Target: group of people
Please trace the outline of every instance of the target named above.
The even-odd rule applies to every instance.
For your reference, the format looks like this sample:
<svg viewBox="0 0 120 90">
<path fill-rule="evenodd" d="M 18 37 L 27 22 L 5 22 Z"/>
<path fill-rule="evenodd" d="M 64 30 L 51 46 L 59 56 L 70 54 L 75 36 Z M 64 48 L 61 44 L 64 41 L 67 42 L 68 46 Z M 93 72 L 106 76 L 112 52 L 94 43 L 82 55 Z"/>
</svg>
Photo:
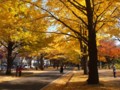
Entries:
<svg viewBox="0 0 120 90">
<path fill-rule="evenodd" d="M 16 76 L 21 76 L 22 72 L 22 66 L 20 65 L 21 66 L 17 66 L 16 69 Z"/>
</svg>

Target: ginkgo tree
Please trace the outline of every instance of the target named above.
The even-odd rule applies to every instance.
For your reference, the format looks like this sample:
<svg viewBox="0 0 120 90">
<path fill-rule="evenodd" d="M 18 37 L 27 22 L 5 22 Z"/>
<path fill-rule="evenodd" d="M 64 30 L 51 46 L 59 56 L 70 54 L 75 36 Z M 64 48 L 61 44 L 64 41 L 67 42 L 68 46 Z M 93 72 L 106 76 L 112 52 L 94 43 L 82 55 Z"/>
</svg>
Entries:
<svg viewBox="0 0 120 90">
<path fill-rule="evenodd" d="M 7 57 L 7 69 L 6 74 L 11 74 L 11 71 L 12 63 L 15 58 L 17 54 L 17 50 L 16 47 L 19 48 L 22 44 L 23 46 L 23 42 L 26 40 L 24 39 L 29 37 L 29 33 L 24 31 L 25 29 L 25 19 L 23 19 L 24 17 L 24 11 L 26 8 L 24 7 L 23 9 L 22 6 L 24 5 L 20 6 L 20 3 L 16 2 L 13 2 L 9 0 L 4 2 L 2 0 L 0 4 L 1 7 L 0 12 L 1 12 L 0 15 L 1 18 L 0 19 L 0 43 L 5 47 L 7 52 L 6 55 L 7 53 L 6 59 Z M 22 18 L 19 18 L 20 17 Z"/>
<path fill-rule="evenodd" d="M 7 69 L 6 74 L 11 74 L 11 68 L 14 60 L 16 56 L 19 52 L 21 48 L 26 47 L 29 45 L 40 43 L 40 42 L 37 41 L 42 41 L 45 35 L 39 33 L 39 35 L 38 36 L 38 31 L 46 30 L 47 24 L 45 24 L 46 22 L 46 20 L 42 21 L 41 18 L 42 18 L 46 15 L 43 13 L 43 14 L 38 10 L 35 7 L 31 6 L 30 5 L 18 0 L 14 0 L 14 3 L 12 0 L 9 0 L 5 1 L 0 1 L 0 19 L 0 44 L 6 48 L 5 50 L 6 50 L 7 65 Z M 36 33 L 35 31 L 36 29 Z M 34 34 L 33 32 L 34 30 Z"/>
<path fill-rule="evenodd" d="M 39 33 L 38 33 L 34 34 L 37 36 L 37 38 L 34 43 L 33 41 L 31 44 L 27 45 L 24 47 L 20 49 L 21 53 L 21 54 L 25 54 L 25 56 L 27 56 L 29 55 L 29 57 L 37 57 L 38 63 L 38 69 L 39 67 L 42 71 L 44 68 L 44 57 L 48 54 L 47 49 L 47 47 L 51 47 L 49 45 L 53 40 L 53 36 L 48 36 L 44 33 L 40 33 L 42 34 L 40 36 Z M 36 35 L 38 34 L 38 36 Z M 27 55 L 26 54 L 27 52 Z"/>
<path fill-rule="evenodd" d="M 1 24 L 2 23 L 0 27 L 3 27 L 0 29 L 10 26 L 6 29 L 10 29 L 14 30 L 11 27 L 12 22 L 11 24 L 10 22 L 18 21 L 12 18 L 19 17 L 20 21 L 22 20 L 22 25 L 23 25 L 22 29 L 25 31 L 29 29 L 28 28 L 30 29 L 30 24 L 24 23 L 28 20 L 29 21 L 28 17 L 29 19 L 33 18 L 38 15 L 38 18 L 36 20 L 40 19 L 42 17 L 39 17 L 40 14 L 32 13 L 35 11 L 40 12 L 41 10 L 44 15 L 45 11 L 49 17 L 44 19 L 44 20 L 48 19 L 50 22 L 51 23 L 56 24 L 61 28 L 58 32 L 57 30 L 57 33 L 65 34 L 64 33 L 77 37 L 80 40 L 88 47 L 87 52 L 88 50 L 89 62 L 88 64 L 89 68 L 88 81 L 87 79 L 88 84 L 98 84 L 99 82 L 99 78 L 97 66 L 97 60 L 98 60 L 96 40 L 96 32 L 100 31 L 98 30 L 108 29 L 108 26 L 112 25 L 113 27 L 117 21 L 118 23 L 118 19 L 116 19 L 116 15 L 118 15 L 115 10 L 119 10 L 119 4 L 118 0 L 80 0 L 82 1 L 76 0 L 47 0 L 49 1 L 43 0 L 21 0 L 19 1 L 23 4 L 19 4 L 17 7 L 17 8 L 22 5 L 23 10 L 25 10 L 25 14 L 23 11 L 21 13 L 17 14 L 12 13 L 11 10 L 13 10 L 13 8 L 11 9 L 7 6 L 12 7 L 12 5 L 16 6 L 17 4 L 11 0 L 7 0 L 9 1 L 2 2 L 0 6 L 3 7 L 5 6 L 6 7 L 1 9 L 2 12 L 5 12 L 1 14 L 1 17 L 4 18 L 6 13 L 6 11 L 11 15 L 14 15 L 11 17 L 7 17 L 9 18 L 7 19 L 12 21 L 8 22 L 8 24 L 4 24 L 6 20 L 1 20 Z M 81 28 L 88 33 L 87 37 L 84 37 L 81 32 Z M 27 8 L 23 8 L 24 4 L 25 3 L 26 3 L 25 6 Z M 7 10 L 3 10 L 2 9 L 4 9 L 7 8 Z M 15 0 L 16 2 L 20 0 L 16 0 Z M 27 12 L 27 9 L 31 9 L 29 10 Z M 33 14 L 33 16 L 30 15 Z M 13 23 L 12 27 L 14 25 Z"/>
<path fill-rule="evenodd" d="M 98 84 L 99 82 L 99 78 L 97 66 L 97 59 L 98 61 L 97 54 L 96 36 L 96 32 L 102 29 L 106 26 L 108 27 L 109 26 L 114 24 L 114 23 L 118 21 L 116 19 L 115 21 L 116 11 L 119 7 L 119 2 L 117 2 L 117 0 L 113 2 L 113 0 L 98 0 L 100 1 L 94 0 L 84 0 L 80 1 L 76 0 L 54 0 L 50 1 L 44 1 L 44 4 L 46 4 L 46 7 L 43 6 L 41 7 L 38 2 L 40 1 L 37 1 L 33 3 L 29 1 L 29 3 L 35 6 L 48 13 L 51 17 L 53 23 L 61 24 L 60 25 L 60 26 L 64 25 L 66 29 L 67 27 L 67 34 L 63 27 L 63 29 L 61 33 L 66 33 L 67 35 L 70 31 L 70 34 L 77 34 L 80 39 L 88 46 L 88 52 L 89 60 L 88 67 L 89 65 L 89 70 L 88 84 Z M 81 24 L 83 29 L 84 27 L 86 31 L 87 29 L 88 34 L 88 37 L 86 38 L 83 37 L 80 32 L 80 28 Z M 116 6 L 117 4 L 117 8 Z M 103 7 L 104 5 L 104 9 Z"/>
<path fill-rule="evenodd" d="M 113 0 L 98 0 L 83 0 L 81 1 L 77 0 L 56 0 L 52 1 L 48 1 L 47 6 L 49 7 L 44 8 L 40 8 L 43 10 L 47 12 L 57 21 L 54 22 L 58 21 L 59 24 L 63 24 L 64 26 L 68 28 L 68 32 L 73 32 L 74 34 L 78 34 L 79 38 L 83 40 L 88 46 L 88 51 L 89 61 L 88 65 L 89 67 L 89 71 L 88 84 L 98 84 L 99 82 L 99 78 L 97 66 L 97 59 L 98 61 L 97 54 L 96 36 L 96 32 L 105 27 L 105 26 L 114 25 L 112 24 L 116 21 L 115 20 L 114 16 L 115 18 L 116 9 L 120 8 L 115 6 L 118 5 L 119 5 L 117 1 L 113 1 L 115 2 L 113 3 L 112 4 Z M 88 33 L 88 37 L 87 39 L 82 36 L 79 32 L 80 28 L 81 24 L 83 29 L 84 28 L 86 29 Z M 62 32 L 63 34 L 64 32 L 64 28 Z M 103 7 L 104 5 L 104 9 Z"/>
<path fill-rule="evenodd" d="M 57 34 L 53 34 L 54 38 L 53 42 L 50 44 L 50 47 L 47 47 L 46 50 L 48 54 L 46 57 L 52 60 L 55 64 L 56 67 L 57 65 L 57 67 L 64 64 L 68 62 L 76 64 L 80 64 L 80 59 L 79 57 L 81 53 L 79 49 L 80 48 L 78 42 L 76 38 L 76 40 L 71 37 L 67 35 Z M 76 50 L 75 48 L 76 46 Z"/>
</svg>

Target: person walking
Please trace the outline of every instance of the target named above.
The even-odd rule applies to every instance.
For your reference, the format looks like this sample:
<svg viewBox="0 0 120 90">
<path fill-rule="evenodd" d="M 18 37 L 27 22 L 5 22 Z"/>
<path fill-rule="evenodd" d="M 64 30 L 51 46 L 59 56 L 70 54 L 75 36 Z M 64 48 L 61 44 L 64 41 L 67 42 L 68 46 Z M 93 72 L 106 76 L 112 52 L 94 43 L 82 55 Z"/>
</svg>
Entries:
<svg viewBox="0 0 120 90">
<path fill-rule="evenodd" d="M 61 75 L 63 72 L 63 65 L 61 65 L 60 70 Z"/>
<path fill-rule="evenodd" d="M 77 64 L 77 67 L 79 71 L 80 69 L 80 64 Z"/>
<path fill-rule="evenodd" d="M 116 68 L 114 64 L 113 66 L 113 75 L 115 79 L 116 77 Z"/>
<path fill-rule="evenodd" d="M 18 76 L 19 72 L 19 66 L 16 66 L 16 78 Z"/>
<path fill-rule="evenodd" d="M 19 78 L 22 74 L 22 66 L 20 64 L 18 71 L 19 69 Z"/>
</svg>

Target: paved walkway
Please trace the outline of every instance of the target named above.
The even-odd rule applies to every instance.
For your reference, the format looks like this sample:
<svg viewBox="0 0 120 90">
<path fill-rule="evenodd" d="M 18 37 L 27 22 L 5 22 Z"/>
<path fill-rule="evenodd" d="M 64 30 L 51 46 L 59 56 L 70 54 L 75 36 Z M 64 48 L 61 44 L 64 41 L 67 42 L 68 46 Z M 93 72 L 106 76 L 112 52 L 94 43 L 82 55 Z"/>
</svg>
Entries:
<svg viewBox="0 0 120 90">
<path fill-rule="evenodd" d="M 62 75 L 64 74 L 60 74 L 59 71 L 38 71 L 35 73 L 34 71 L 34 74 L 26 77 L 17 77 L 19 78 L 14 77 L 12 78 L 16 78 L 15 79 L 11 81 L 12 80 L 5 81 L 0 83 L 0 90 L 39 90 L 45 86 L 58 78 Z M 64 73 L 65 74 L 69 72 L 69 70 L 65 70 Z M 1 78 L 3 77 L 5 76 L 1 76 Z"/>
<path fill-rule="evenodd" d="M 120 86 L 119 84 L 120 80 L 120 70 L 117 71 L 117 78 L 114 78 L 112 72 L 112 70 L 99 70 L 100 80 L 102 84 L 101 84 L 97 86 L 90 86 L 85 84 L 86 79 L 87 81 L 87 76 L 85 75 L 83 75 L 83 71 L 81 69 L 80 71 L 76 70 L 70 71 L 71 70 L 66 70 L 64 74 L 60 74 L 59 71 L 29 71 L 26 73 L 30 72 L 34 73 L 28 76 L 23 77 L 12 77 L 12 79 L 16 78 L 14 79 L 16 80 L 7 80 L 5 81 L 0 83 L 0 90 L 120 90 L 119 88 Z M 6 78 L 4 76 L 0 76 L 0 81 L 2 77 Z M 10 78 L 9 76 L 8 79 Z M 61 76 L 63 77 L 60 77 Z"/>
<path fill-rule="evenodd" d="M 42 90 L 63 90 L 64 88 L 64 87 L 68 86 L 68 85 L 70 81 L 73 77 L 76 72 L 77 71 L 72 70 L 74 71 L 72 71 L 69 73 L 65 74 L 61 77 L 55 80 L 46 86 L 41 89 Z M 77 72 L 79 72 L 78 70 Z"/>
<path fill-rule="evenodd" d="M 117 77 L 115 78 L 113 77 L 112 70 L 99 70 L 100 80 L 100 84 L 96 85 L 88 85 L 86 82 L 86 81 L 88 77 L 87 75 L 83 75 L 83 71 L 81 70 L 77 71 L 79 70 L 74 70 L 73 72 L 66 75 L 62 77 L 61 78 L 54 81 L 50 84 L 43 88 L 42 90 L 120 90 L 120 70 L 117 70 Z"/>
</svg>

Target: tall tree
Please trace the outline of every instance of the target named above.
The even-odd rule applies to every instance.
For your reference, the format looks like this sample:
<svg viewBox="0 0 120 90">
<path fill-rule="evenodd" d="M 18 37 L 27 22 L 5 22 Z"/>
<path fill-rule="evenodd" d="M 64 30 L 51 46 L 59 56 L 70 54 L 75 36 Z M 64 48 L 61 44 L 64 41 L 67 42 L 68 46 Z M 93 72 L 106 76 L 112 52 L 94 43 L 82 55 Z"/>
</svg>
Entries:
<svg viewBox="0 0 120 90">
<path fill-rule="evenodd" d="M 106 25 L 106 26 L 111 24 L 110 22 L 113 22 L 115 15 L 116 9 L 118 9 L 118 7 L 116 7 L 117 0 L 113 2 L 112 4 L 113 0 L 98 0 L 100 1 L 94 0 L 81 0 L 83 1 L 75 0 L 52 0 L 46 1 L 46 0 L 42 2 L 47 5 L 46 6 L 42 4 L 42 8 L 41 5 L 40 1 L 38 0 L 30 2 L 29 0 L 21 0 L 28 3 L 33 6 L 37 6 L 35 7 L 41 9 L 45 12 L 46 12 L 51 16 L 47 19 L 51 19 L 52 18 L 51 22 L 55 24 L 56 24 L 56 22 L 58 27 L 62 27 L 62 25 L 66 26 L 63 29 L 62 33 L 66 33 L 69 34 L 69 33 L 73 35 L 77 34 L 80 39 L 87 45 L 88 45 L 89 66 L 89 69 L 88 84 L 97 84 L 99 83 L 99 79 L 97 65 L 97 53 L 96 36 L 96 32 L 101 29 Z M 80 30 L 79 28 L 82 23 L 83 29 L 84 27 L 86 31 L 87 29 L 88 35 L 88 36 L 89 37 L 85 38 L 81 35 Z M 104 9 L 103 7 L 104 5 Z M 107 25 L 106 24 L 107 22 Z"/>
<path fill-rule="evenodd" d="M 9 0 L 5 1 L 1 0 L 0 3 L 0 21 L 0 44 L 4 46 L 6 48 L 7 68 L 6 74 L 8 75 L 11 74 L 11 68 L 14 60 L 16 56 L 19 52 L 21 48 L 24 48 L 28 46 L 29 45 L 39 43 L 38 41 L 43 41 L 43 39 L 45 35 L 41 34 L 38 35 L 38 31 L 46 30 L 47 23 L 45 26 L 46 20 L 42 21 L 41 19 L 37 20 L 39 19 L 37 18 L 42 18 L 46 15 L 44 14 L 43 14 L 34 7 L 30 6 L 30 5 L 23 2 L 19 0 L 13 0 L 15 1 Z M 34 30 L 34 34 L 33 32 Z M 41 36 L 41 40 L 40 38 Z"/>
<path fill-rule="evenodd" d="M 79 38 L 85 42 L 88 46 L 89 65 L 89 71 L 88 84 L 97 84 L 99 83 L 99 79 L 97 65 L 97 59 L 98 61 L 97 54 L 96 36 L 96 32 L 102 28 L 104 27 L 105 23 L 110 22 L 112 22 L 113 18 L 112 19 L 109 17 L 114 17 L 114 14 L 117 8 L 117 7 L 113 6 L 116 4 L 111 2 L 114 0 L 110 0 L 102 1 L 104 0 L 99 1 L 95 0 L 84 0 L 80 1 L 76 0 L 69 0 L 65 1 L 61 0 L 57 0 L 55 1 L 48 1 L 48 7 L 44 9 L 42 7 L 41 9 L 47 12 L 56 20 L 61 23 L 69 29 L 68 33 L 69 32 L 71 32 L 75 34 L 78 34 Z M 79 32 L 78 28 L 80 27 L 76 28 L 76 25 L 78 26 L 82 23 L 84 27 L 88 30 L 88 40 L 85 39 L 87 38 L 82 37 L 82 36 Z M 76 22 L 82 22 L 78 24 L 76 24 L 74 22 L 74 27 L 72 22 L 72 24 L 70 23 L 74 20 Z M 102 7 L 106 4 L 106 6 Z M 50 5 L 50 9 L 49 7 Z M 56 4 L 57 3 L 59 4 Z M 58 9 L 55 9 L 56 8 Z M 67 12 L 69 13 L 66 13 Z"/>
</svg>

